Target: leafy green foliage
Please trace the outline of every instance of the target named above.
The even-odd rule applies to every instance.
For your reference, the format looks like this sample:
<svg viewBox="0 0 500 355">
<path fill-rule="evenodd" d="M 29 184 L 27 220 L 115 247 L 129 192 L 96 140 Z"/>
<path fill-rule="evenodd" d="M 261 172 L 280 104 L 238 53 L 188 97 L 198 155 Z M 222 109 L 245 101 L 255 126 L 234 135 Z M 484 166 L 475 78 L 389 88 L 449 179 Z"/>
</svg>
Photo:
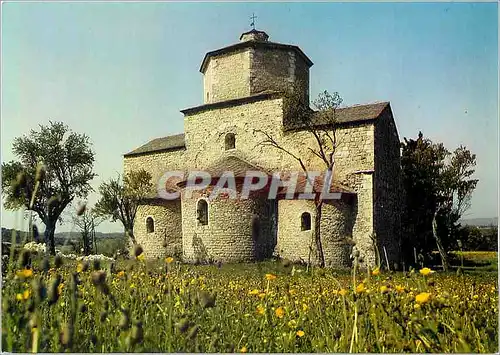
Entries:
<svg viewBox="0 0 500 355">
<path fill-rule="evenodd" d="M 97 175 L 93 173 L 94 156 L 88 136 L 71 131 L 67 126 L 59 122 L 50 122 L 48 126 L 40 125 L 40 131 L 31 130 L 29 134 L 15 139 L 12 150 L 19 160 L 2 164 L 2 188 L 5 198 L 5 208 L 14 210 L 23 208 L 34 211 L 46 227 L 45 238 L 49 245 L 50 253 L 55 254 L 54 234 L 56 227 L 56 222 L 61 219 L 62 211 L 76 198 L 85 198 L 92 189 L 89 182 Z"/>
<path fill-rule="evenodd" d="M 99 190 L 101 197 L 95 206 L 96 215 L 109 217 L 113 222 L 119 220 L 123 225 L 133 243 L 136 243 L 133 231 L 133 224 L 138 207 L 143 200 L 151 196 L 153 192 L 152 176 L 144 169 L 136 171 L 131 171 L 125 175 L 122 182 L 119 176 L 115 179 L 104 182 L 100 185 Z"/>
<path fill-rule="evenodd" d="M 412 258 L 414 246 L 421 254 L 429 254 L 436 246 L 433 235 L 432 226 L 435 219 L 437 226 L 438 243 L 442 243 L 444 251 L 456 246 L 457 234 L 459 226 L 458 220 L 469 206 L 470 198 L 479 180 L 471 178 L 476 162 L 476 156 L 464 147 L 460 145 L 452 154 L 440 143 L 434 143 L 420 132 L 417 139 L 403 139 L 401 160 L 403 183 L 405 191 L 405 203 L 406 211 L 404 219 L 405 230 L 403 242 L 403 251 L 408 259 Z"/>
<path fill-rule="evenodd" d="M 469 226 L 464 226 L 459 229 L 458 233 L 458 237 L 461 242 L 463 246 L 463 250 L 478 251 L 496 251 L 498 248 L 498 227 L 496 226 L 485 227 Z"/>
</svg>

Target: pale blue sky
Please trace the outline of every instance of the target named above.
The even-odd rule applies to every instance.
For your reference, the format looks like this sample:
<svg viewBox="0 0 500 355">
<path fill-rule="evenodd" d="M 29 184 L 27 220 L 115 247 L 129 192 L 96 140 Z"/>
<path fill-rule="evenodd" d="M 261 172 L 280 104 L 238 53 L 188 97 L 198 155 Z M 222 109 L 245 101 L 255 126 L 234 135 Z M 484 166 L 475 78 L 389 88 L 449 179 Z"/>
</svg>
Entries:
<svg viewBox="0 0 500 355">
<path fill-rule="evenodd" d="M 266 31 L 272 41 L 299 45 L 314 63 L 311 72 L 311 98 L 321 90 L 339 91 L 347 104 L 390 100 L 400 137 L 415 137 L 420 129 L 427 136 L 451 149 L 464 143 L 477 157 L 476 177 L 479 183 L 466 217 L 492 217 L 498 214 L 498 3 L 157 3 L 10 3 L 2 3 L 2 95 L 1 150 L 2 162 L 14 159 L 11 148 L 13 139 L 50 120 L 63 121 L 76 131 L 88 134 L 93 141 L 96 156 L 94 188 L 122 170 L 122 155 L 154 138 L 183 132 L 183 117 L 179 110 L 202 104 L 202 75 L 197 71 L 206 52 L 237 42 L 240 34 L 249 29 L 249 16 L 255 11 L 257 28 Z M 2 208 L 2 226 L 20 226 L 21 217 Z M 100 227 L 100 231 L 120 231 L 120 224 L 105 223 Z M 71 224 L 59 227 L 59 231 L 72 229 Z M 89 197 L 91 205 L 98 197 L 94 194 Z"/>
</svg>

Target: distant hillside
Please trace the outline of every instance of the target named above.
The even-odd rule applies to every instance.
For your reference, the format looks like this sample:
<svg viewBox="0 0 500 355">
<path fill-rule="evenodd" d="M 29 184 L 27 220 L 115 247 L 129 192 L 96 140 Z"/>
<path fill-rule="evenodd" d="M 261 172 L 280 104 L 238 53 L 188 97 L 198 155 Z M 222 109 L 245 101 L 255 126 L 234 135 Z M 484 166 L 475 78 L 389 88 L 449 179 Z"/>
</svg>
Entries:
<svg viewBox="0 0 500 355">
<path fill-rule="evenodd" d="M 55 234 L 56 245 L 62 245 L 70 241 L 77 241 L 81 240 L 81 236 L 80 232 L 74 231 L 70 232 L 60 232 Z M 24 231 L 20 231 L 12 229 L 2 227 L 2 241 L 7 242 L 11 242 L 12 236 L 12 232 L 15 231 L 16 233 L 16 243 L 20 243 L 24 241 L 28 233 Z M 96 240 L 120 239 L 124 239 L 124 233 L 108 233 L 96 232 Z M 43 240 L 43 232 L 41 232 L 40 238 Z"/>
<path fill-rule="evenodd" d="M 12 241 L 12 236 L 13 238 L 12 231 L 14 230 L 5 228 L 2 227 L 2 231 L 1 238 L 2 242 L 6 242 L 11 243 Z M 23 231 L 16 231 L 15 238 L 16 245 L 17 243 L 21 243 L 26 238 L 27 234 L 27 232 Z"/>
<path fill-rule="evenodd" d="M 489 226 L 493 225 L 494 226 L 498 226 L 498 217 L 494 217 L 492 218 L 473 218 L 461 220 L 460 222 L 462 225 L 479 226 L 477 227 L 485 226 Z"/>
<path fill-rule="evenodd" d="M 71 231 L 73 232 L 60 232 L 55 234 L 55 239 L 58 240 L 80 240 L 81 238 L 81 233 L 76 231 Z M 108 233 L 96 232 L 96 240 L 105 239 L 122 238 L 124 237 L 124 233 Z"/>
<path fill-rule="evenodd" d="M 92 248 L 92 253 L 99 254 L 101 253 L 107 256 L 112 256 L 116 251 L 126 249 L 126 238 L 124 233 L 108 233 L 96 232 L 96 244 Z M 61 232 L 55 234 L 55 244 L 57 249 L 66 254 L 71 253 L 79 253 L 82 245 L 82 238 L 80 233 L 76 231 L 71 232 Z M 7 247 L 12 241 L 13 232 L 15 232 L 16 239 L 15 243 L 18 245 L 24 244 L 28 236 L 27 232 L 4 228 L 2 228 L 2 246 Z M 39 237 L 39 242 L 43 242 L 43 234 Z"/>
</svg>

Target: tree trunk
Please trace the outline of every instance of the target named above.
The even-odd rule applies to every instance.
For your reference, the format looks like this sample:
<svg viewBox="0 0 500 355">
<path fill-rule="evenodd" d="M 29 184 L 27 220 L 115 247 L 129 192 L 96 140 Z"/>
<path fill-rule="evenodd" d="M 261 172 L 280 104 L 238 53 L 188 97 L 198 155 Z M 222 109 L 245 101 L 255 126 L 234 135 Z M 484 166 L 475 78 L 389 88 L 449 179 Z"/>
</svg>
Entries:
<svg viewBox="0 0 500 355">
<path fill-rule="evenodd" d="M 90 246 L 91 248 L 90 241 L 90 232 L 91 231 L 87 230 L 82 233 L 83 238 L 84 254 L 86 256 L 88 256 L 90 253 Z"/>
<path fill-rule="evenodd" d="M 319 199 L 319 200 L 315 201 L 315 205 L 316 209 L 315 218 L 314 235 L 316 247 L 316 251 L 320 267 L 324 267 L 325 265 L 324 253 L 323 252 L 321 236 L 321 222 L 322 210 L 323 200 Z"/>
<path fill-rule="evenodd" d="M 448 271 L 448 263 L 446 251 L 445 251 L 440 238 L 437 233 L 437 215 L 439 211 L 439 207 L 434 214 L 432 222 L 432 230 L 434 238 L 435 238 L 437 247 L 441 257 L 443 269 L 444 271 Z"/>
<path fill-rule="evenodd" d="M 136 245 L 136 242 L 135 237 L 133 233 L 133 229 L 126 229 L 125 234 L 127 242 L 126 243 L 126 247 L 128 251 L 129 255 L 133 257 L 134 249 Z"/>
<path fill-rule="evenodd" d="M 44 234 L 45 243 L 48 248 L 50 255 L 55 255 L 55 240 L 54 236 L 55 232 L 55 222 L 53 222 L 49 220 L 45 222 L 45 226 L 46 226 Z"/>
<path fill-rule="evenodd" d="M 137 244 L 134 233 L 133 228 L 133 226 L 129 227 L 131 228 L 126 229 L 126 234 L 129 240 L 129 245 L 131 242 L 132 247 L 133 247 Z"/>
<path fill-rule="evenodd" d="M 94 254 L 97 254 L 97 244 L 95 238 L 95 225 L 93 220 L 92 223 L 90 238 L 90 249 L 94 249 Z"/>
</svg>

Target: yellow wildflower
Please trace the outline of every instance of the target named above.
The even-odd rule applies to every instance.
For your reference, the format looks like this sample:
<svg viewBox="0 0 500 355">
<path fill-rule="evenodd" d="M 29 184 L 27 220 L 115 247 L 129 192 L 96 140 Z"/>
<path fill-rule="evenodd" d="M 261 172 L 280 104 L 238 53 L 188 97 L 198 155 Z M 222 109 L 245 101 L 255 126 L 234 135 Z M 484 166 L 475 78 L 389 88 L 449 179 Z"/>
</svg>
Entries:
<svg viewBox="0 0 500 355">
<path fill-rule="evenodd" d="M 61 295 L 62 291 L 64 287 L 64 283 L 60 283 L 57 289 L 59 295 Z"/>
<path fill-rule="evenodd" d="M 117 277 L 121 278 L 125 276 L 125 271 L 122 270 L 117 273 Z"/>
<path fill-rule="evenodd" d="M 16 296 L 16 300 L 21 301 L 23 300 L 23 295 L 21 293 L 17 293 Z"/>
<path fill-rule="evenodd" d="M 257 308 L 257 313 L 261 315 L 263 315 L 265 313 L 265 309 L 262 305 L 258 305 Z"/>
<path fill-rule="evenodd" d="M 140 261 L 144 261 L 145 260 L 145 256 L 144 253 L 142 253 L 135 258 Z"/>
<path fill-rule="evenodd" d="M 278 307 L 275 311 L 275 315 L 279 318 L 283 318 L 283 317 L 285 313 L 284 309 L 282 307 Z"/>
<path fill-rule="evenodd" d="M 297 336 L 299 337 L 303 337 L 305 334 L 306 333 L 302 330 L 298 330 L 296 333 Z"/>
<path fill-rule="evenodd" d="M 425 267 L 425 268 L 420 269 L 419 273 L 425 276 L 429 275 L 430 274 L 435 272 L 429 268 Z"/>
<path fill-rule="evenodd" d="M 167 257 L 165 260 L 166 263 L 169 264 L 173 262 L 174 260 L 175 259 L 171 257 Z"/>
<path fill-rule="evenodd" d="M 345 296 L 347 294 L 347 290 L 346 289 L 342 289 L 338 292 L 341 296 Z"/>
<path fill-rule="evenodd" d="M 265 297 L 266 295 L 266 293 L 259 293 L 258 297 L 262 298 L 261 299 Z"/>
<path fill-rule="evenodd" d="M 308 305 L 304 303 L 302 304 L 302 308 L 304 312 L 307 311 L 308 307 Z"/>
<path fill-rule="evenodd" d="M 265 278 L 269 281 L 273 280 L 277 278 L 277 276 L 272 274 L 267 274 L 266 273 Z"/>
<path fill-rule="evenodd" d="M 405 288 L 403 286 L 397 285 L 395 288 L 396 291 L 401 293 L 402 292 L 406 291 L 405 290 Z"/>
<path fill-rule="evenodd" d="M 136 287 L 135 283 L 131 283 L 129 287 L 131 288 L 135 288 Z"/>
<path fill-rule="evenodd" d="M 25 278 L 31 277 L 33 275 L 33 271 L 30 269 L 24 269 L 16 272 L 16 276 L 20 277 Z"/>
<path fill-rule="evenodd" d="M 376 268 L 372 271 L 372 275 L 376 276 L 380 274 L 380 268 L 378 267 Z"/>
<path fill-rule="evenodd" d="M 366 291 L 366 289 L 363 283 L 360 283 L 356 288 L 356 293 L 362 293 Z"/>
<path fill-rule="evenodd" d="M 77 268 L 77 272 L 80 273 L 83 271 L 83 265 L 82 263 L 78 263 Z"/>
<path fill-rule="evenodd" d="M 427 303 L 430 299 L 431 294 L 427 292 L 423 292 L 417 295 L 416 294 L 415 300 L 418 304 L 422 304 Z"/>
<path fill-rule="evenodd" d="M 254 290 L 249 291 L 249 295 L 256 295 L 260 293 L 260 291 L 256 289 L 252 289 Z"/>
<path fill-rule="evenodd" d="M 246 346 L 243 346 L 240 350 L 241 353 L 246 353 L 248 350 Z"/>
<path fill-rule="evenodd" d="M 380 288 L 380 292 L 383 294 L 388 292 L 388 287 L 384 285 L 383 284 Z"/>
<path fill-rule="evenodd" d="M 23 293 L 23 299 L 26 300 L 30 297 L 31 293 L 31 291 L 29 290 L 25 290 Z"/>
</svg>

